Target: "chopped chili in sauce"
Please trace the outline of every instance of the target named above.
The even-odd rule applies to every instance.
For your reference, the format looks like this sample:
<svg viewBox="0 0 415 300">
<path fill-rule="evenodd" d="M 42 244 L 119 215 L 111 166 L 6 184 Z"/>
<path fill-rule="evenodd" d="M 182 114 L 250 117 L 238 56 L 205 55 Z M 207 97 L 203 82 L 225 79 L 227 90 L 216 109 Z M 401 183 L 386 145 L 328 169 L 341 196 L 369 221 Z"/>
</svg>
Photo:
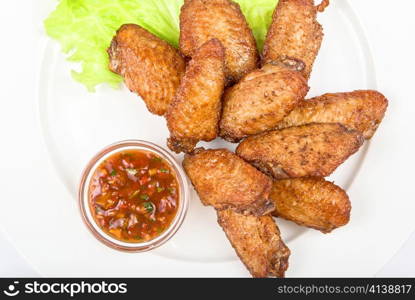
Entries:
<svg viewBox="0 0 415 300">
<path fill-rule="evenodd" d="M 121 241 L 135 243 L 148 241 L 158 236 L 170 226 L 176 214 L 179 203 L 179 188 L 176 176 L 169 164 L 163 159 L 151 152 L 139 150 L 128 150 L 113 154 L 98 166 L 92 177 L 89 189 L 89 203 L 92 214 L 99 227 L 109 235 Z"/>
</svg>

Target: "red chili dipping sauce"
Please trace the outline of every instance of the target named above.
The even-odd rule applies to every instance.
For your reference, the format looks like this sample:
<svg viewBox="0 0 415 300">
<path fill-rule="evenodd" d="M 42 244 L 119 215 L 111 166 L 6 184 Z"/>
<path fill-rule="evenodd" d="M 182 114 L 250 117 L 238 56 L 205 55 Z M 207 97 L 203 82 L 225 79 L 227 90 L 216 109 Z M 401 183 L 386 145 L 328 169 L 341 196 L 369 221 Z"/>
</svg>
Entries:
<svg viewBox="0 0 415 300">
<path fill-rule="evenodd" d="M 169 164 L 163 159 L 151 152 L 140 150 L 127 150 L 111 155 L 98 166 L 91 179 L 88 192 L 90 208 L 95 221 L 102 230 L 114 238 L 124 242 L 139 243 L 151 240 L 158 236 L 169 227 L 176 215 L 179 204 L 179 185 L 175 174 Z"/>
</svg>

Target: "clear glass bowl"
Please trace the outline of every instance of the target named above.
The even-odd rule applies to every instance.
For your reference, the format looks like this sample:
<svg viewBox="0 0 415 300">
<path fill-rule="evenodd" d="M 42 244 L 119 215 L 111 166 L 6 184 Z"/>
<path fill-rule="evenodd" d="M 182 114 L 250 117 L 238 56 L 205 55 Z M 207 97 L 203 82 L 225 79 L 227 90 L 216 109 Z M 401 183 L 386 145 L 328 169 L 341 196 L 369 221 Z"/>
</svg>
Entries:
<svg viewBox="0 0 415 300">
<path fill-rule="evenodd" d="M 178 230 L 183 222 L 187 212 L 189 204 L 189 184 L 185 173 L 180 165 L 168 151 L 155 144 L 149 142 L 138 140 L 128 140 L 113 144 L 105 148 L 92 158 L 83 172 L 79 186 L 78 197 L 81 214 L 84 222 L 95 237 L 104 244 L 117 250 L 129 252 L 142 252 L 154 249 L 166 243 Z M 166 160 L 175 174 L 179 185 L 179 206 L 175 217 L 167 230 L 160 235 L 149 241 L 133 243 L 125 242 L 115 239 L 103 231 L 96 223 L 90 210 L 88 191 L 91 179 L 96 169 L 101 163 L 105 159 L 114 154 L 126 150 L 141 150 L 151 152 Z"/>
</svg>

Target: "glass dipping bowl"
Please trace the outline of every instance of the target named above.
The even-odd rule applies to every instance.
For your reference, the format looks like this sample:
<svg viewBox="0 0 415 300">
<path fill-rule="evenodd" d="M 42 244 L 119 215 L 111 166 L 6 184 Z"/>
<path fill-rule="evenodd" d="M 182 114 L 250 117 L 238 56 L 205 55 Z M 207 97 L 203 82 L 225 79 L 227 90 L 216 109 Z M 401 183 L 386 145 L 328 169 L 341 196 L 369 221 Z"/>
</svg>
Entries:
<svg viewBox="0 0 415 300">
<path fill-rule="evenodd" d="M 108 146 L 94 156 L 83 171 L 79 186 L 78 195 L 79 205 L 83 221 L 95 237 L 100 241 L 106 245 L 117 250 L 128 252 L 142 252 L 154 249 L 162 245 L 174 236 L 182 224 L 187 212 L 189 204 L 189 184 L 185 173 L 181 166 L 169 152 L 161 147 L 150 142 L 138 140 L 126 140 Z M 166 161 L 174 172 L 179 186 L 179 206 L 176 215 L 167 229 L 158 236 L 151 240 L 143 242 L 124 242 L 114 238 L 102 230 L 96 222 L 91 212 L 89 202 L 89 188 L 92 177 L 97 168 L 105 159 L 114 154 L 128 150 L 139 150 L 154 153 Z"/>
</svg>

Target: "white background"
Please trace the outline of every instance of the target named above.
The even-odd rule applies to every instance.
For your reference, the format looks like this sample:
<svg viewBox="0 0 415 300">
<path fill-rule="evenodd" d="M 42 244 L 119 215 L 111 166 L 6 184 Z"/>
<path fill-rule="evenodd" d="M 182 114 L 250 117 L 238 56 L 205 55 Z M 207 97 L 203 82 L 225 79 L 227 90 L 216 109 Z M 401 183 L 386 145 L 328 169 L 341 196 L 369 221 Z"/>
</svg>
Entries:
<svg viewBox="0 0 415 300">
<path fill-rule="evenodd" d="M 13 1 L 2 1 L 2 7 L 0 11 L 1 44 L 0 51 L 1 62 L 0 83 L 0 130 L 1 134 L 0 161 L 0 186 L 1 200 L 0 211 L 15 215 L 16 222 L 21 222 L 18 211 L 7 211 L 9 201 L 19 201 L 20 189 L 10 189 L 9 180 L 24 179 L 37 174 L 26 174 L 27 167 L 34 164 L 51 169 L 50 162 L 36 162 L 36 157 L 30 156 L 41 147 L 41 141 L 27 134 L 27 126 L 36 126 L 36 87 L 37 52 L 39 48 L 38 41 L 41 25 L 33 26 L 32 18 L 40 0 L 15 0 Z M 415 62 L 415 19 L 413 15 L 415 4 L 413 0 L 350 0 L 363 25 L 372 48 L 377 72 L 378 84 L 387 95 L 392 92 L 397 98 L 390 101 L 402 101 L 415 98 L 413 94 Z M 36 271 L 22 257 L 8 240 L 7 235 L 0 227 L 0 276 L 37 276 Z M 414 233 L 398 253 L 379 271 L 378 276 L 415 276 L 415 261 L 413 254 L 415 250 L 415 235 Z M 415 135 L 409 113 L 401 120 L 409 126 L 407 132 L 396 133 L 407 141 L 407 148 L 413 149 Z M 47 193 L 48 187 L 47 184 L 32 192 L 34 201 Z M 22 106 L 11 108 L 7 105 L 12 101 L 19 101 Z M 27 143 L 26 149 L 13 147 L 23 140 Z M 15 160 L 4 169 L 1 162 L 5 160 Z M 22 234 L 22 238 L 35 243 L 35 238 Z M 395 172 L 384 175 L 396 177 L 402 175 Z M 390 153 L 390 159 L 392 160 L 401 153 Z M 404 196 L 415 200 L 415 194 L 406 194 Z M 393 56 L 397 60 L 385 60 L 381 58 Z M 408 157 L 408 169 L 414 169 Z M 391 213 L 399 213 L 399 208 L 394 208 Z M 388 237 L 384 236 L 387 244 Z M 390 199 L 392 206 L 394 199 Z M 38 217 L 46 217 L 46 214 Z M 24 184 L 21 189 L 25 189 Z"/>
</svg>

